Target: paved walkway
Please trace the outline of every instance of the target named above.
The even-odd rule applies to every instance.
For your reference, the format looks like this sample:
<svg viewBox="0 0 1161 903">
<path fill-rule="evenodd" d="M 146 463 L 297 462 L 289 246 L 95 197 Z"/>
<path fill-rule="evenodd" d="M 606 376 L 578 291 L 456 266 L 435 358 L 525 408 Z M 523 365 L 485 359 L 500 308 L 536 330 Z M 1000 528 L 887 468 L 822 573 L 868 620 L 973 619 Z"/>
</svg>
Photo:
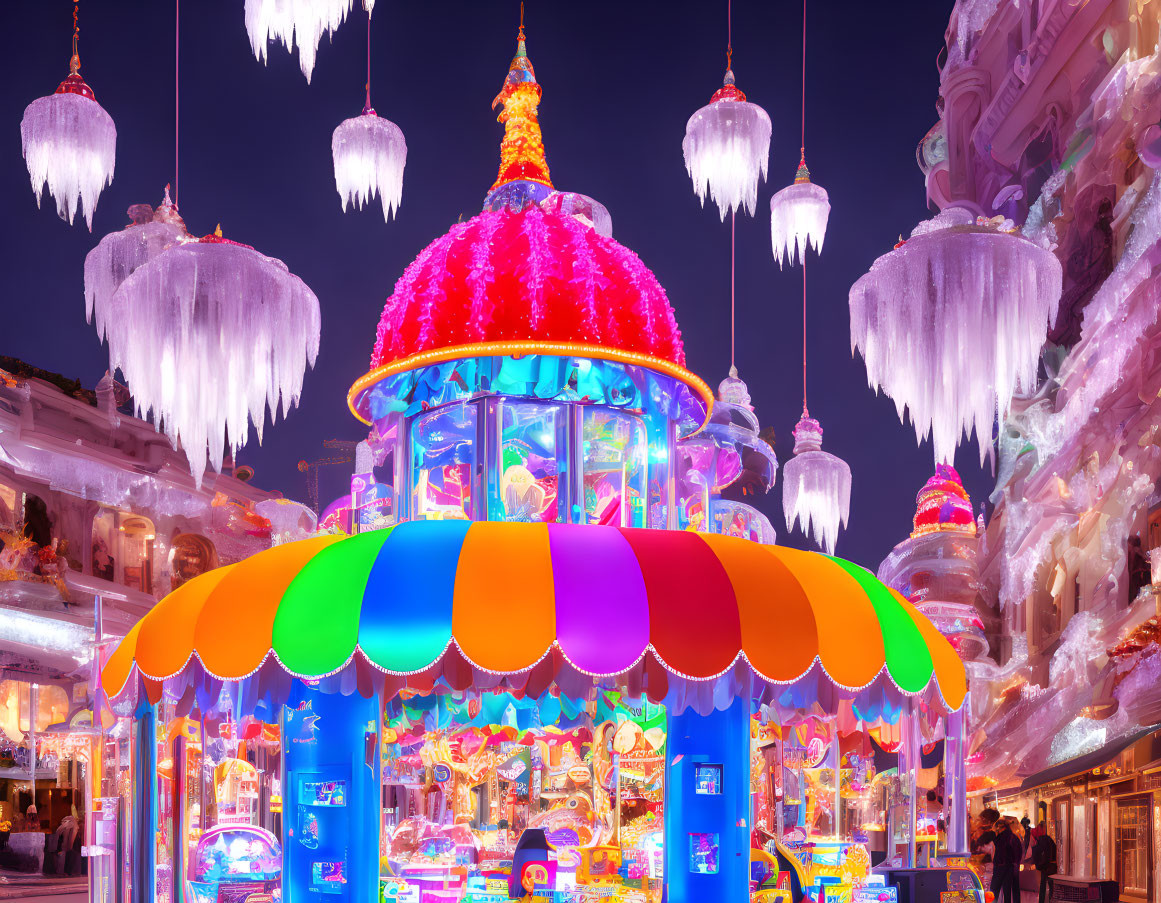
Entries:
<svg viewBox="0 0 1161 903">
<path fill-rule="evenodd" d="M 84 876 L 76 877 L 54 877 L 32 874 L 0 871 L 0 901 L 14 899 L 29 900 L 50 899 L 55 903 L 83 903 L 87 898 L 87 880 Z"/>
</svg>

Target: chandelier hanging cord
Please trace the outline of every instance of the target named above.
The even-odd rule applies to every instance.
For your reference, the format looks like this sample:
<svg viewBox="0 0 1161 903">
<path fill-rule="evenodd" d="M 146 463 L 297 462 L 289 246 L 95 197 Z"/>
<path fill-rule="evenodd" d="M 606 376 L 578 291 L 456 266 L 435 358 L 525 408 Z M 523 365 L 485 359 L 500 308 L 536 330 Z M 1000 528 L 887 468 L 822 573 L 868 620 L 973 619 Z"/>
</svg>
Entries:
<svg viewBox="0 0 1161 903">
<path fill-rule="evenodd" d="M 803 287 L 802 318 L 802 341 L 803 345 L 802 360 L 803 402 L 803 416 L 808 416 L 806 379 L 807 377 L 807 357 L 806 342 L 807 338 L 806 321 L 807 314 L 806 297 L 806 262 L 804 254 L 802 260 Z"/>
<path fill-rule="evenodd" d="M 802 338 L 803 416 L 808 416 L 807 397 L 807 349 L 806 260 L 805 245 L 801 254 L 802 278 Z M 806 67 L 806 22 L 807 0 L 803 0 L 801 99 L 800 167 L 805 167 L 805 89 Z"/>
<path fill-rule="evenodd" d="M 180 54 L 180 0 L 175 0 L 175 104 L 175 128 L 173 206 L 177 209 L 179 202 L 179 138 L 180 84 L 180 70 L 179 66 Z"/>
<path fill-rule="evenodd" d="M 79 29 L 78 18 L 79 2 L 74 2 L 73 18 L 74 30 L 72 38 L 72 55 L 70 61 L 70 70 L 73 75 L 79 75 L 80 65 L 79 52 L 78 48 L 79 42 Z"/>
<path fill-rule="evenodd" d="M 803 0 L 802 50 L 801 91 L 801 117 L 800 150 L 803 163 L 804 161 L 805 131 L 805 91 L 806 69 L 806 22 L 807 0 Z"/>
<path fill-rule="evenodd" d="M 727 70 L 732 69 L 732 0 L 727 0 Z"/>
<path fill-rule="evenodd" d="M 731 304 L 730 336 L 731 352 L 731 372 L 735 369 L 735 297 L 735 266 L 736 254 L 735 227 L 736 211 L 731 211 L 731 259 L 730 274 Z"/>
<path fill-rule="evenodd" d="M 367 14 L 366 43 L 366 74 L 364 114 L 372 112 L 370 93 L 371 77 L 371 21 L 372 7 L 368 6 L 364 4 Z"/>
</svg>

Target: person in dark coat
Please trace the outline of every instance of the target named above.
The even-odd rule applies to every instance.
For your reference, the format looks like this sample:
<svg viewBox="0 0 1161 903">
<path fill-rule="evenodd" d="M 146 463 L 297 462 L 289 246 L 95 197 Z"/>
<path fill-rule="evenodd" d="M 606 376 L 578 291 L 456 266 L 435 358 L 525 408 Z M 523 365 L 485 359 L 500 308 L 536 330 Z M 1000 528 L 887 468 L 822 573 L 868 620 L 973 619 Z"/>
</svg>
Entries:
<svg viewBox="0 0 1161 903">
<path fill-rule="evenodd" d="M 1020 903 L 1019 878 L 1019 864 L 1023 854 L 1023 846 L 1021 841 L 1011 829 L 1009 818 L 1000 818 L 995 824 L 993 829 L 984 833 L 979 839 L 980 845 L 993 844 L 995 851 L 992 858 L 993 867 L 990 888 L 994 896 L 994 903 L 1008 903 Z"/>
<path fill-rule="evenodd" d="M 1057 847 L 1055 842 L 1046 830 L 1046 824 L 1041 820 L 1033 832 L 1032 859 L 1036 869 L 1040 872 L 1039 903 L 1045 903 L 1049 876 L 1057 873 Z"/>
</svg>

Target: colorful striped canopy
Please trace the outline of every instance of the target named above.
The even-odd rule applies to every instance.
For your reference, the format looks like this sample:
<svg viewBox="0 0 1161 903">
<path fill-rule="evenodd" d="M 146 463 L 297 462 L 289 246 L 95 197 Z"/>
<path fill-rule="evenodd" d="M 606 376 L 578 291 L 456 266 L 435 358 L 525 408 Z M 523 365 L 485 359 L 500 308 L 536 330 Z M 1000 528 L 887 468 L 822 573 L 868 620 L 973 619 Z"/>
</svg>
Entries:
<svg viewBox="0 0 1161 903">
<path fill-rule="evenodd" d="M 430 670 L 453 645 L 475 668 L 507 675 L 529 670 L 555 649 L 577 670 L 596 677 L 625 674 L 650 653 L 671 673 L 699 682 L 720 676 L 744 659 L 759 678 L 775 684 L 792 683 L 807 674 L 818 661 L 831 682 L 849 691 L 866 687 L 884 671 L 903 693 L 919 694 L 935 683 L 949 709 L 959 708 L 966 693 L 965 669 L 949 643 L 912 604 L 863 569 L 837 558 L 711 534 L 580 525 L 421 520 L 351 537 L 321 536 L 280 546 L 199 576 L 168 595 L 136 625 L 113 653 L 103 672 L 105 689 L 115 696 L 127 685 L 134 666 L 148 679 L 164 680 L 180 673 L 195 654 L 208 674 L 231 681 L 253 674 L 271 654 L 288 673 L 313 679 L 337 672 L 359 652 L 375 667 L 392 675 L 413 675 Z"/>
</svg>

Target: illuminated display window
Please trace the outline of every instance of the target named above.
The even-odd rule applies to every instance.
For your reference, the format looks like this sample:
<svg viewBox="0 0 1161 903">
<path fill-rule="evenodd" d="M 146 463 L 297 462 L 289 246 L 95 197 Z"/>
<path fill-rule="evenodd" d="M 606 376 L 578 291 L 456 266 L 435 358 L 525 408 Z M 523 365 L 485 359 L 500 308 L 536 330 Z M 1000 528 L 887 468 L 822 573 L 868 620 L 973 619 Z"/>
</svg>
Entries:
<svg viewBox="0 0 1161 903">
<path fill-rule="evenodd" d="M 720 795 L 722 791 L 722 766 L 717 764 L 699 764 L 694 767 L 694 789 L 696 795 Z"/>
<path fill-rule="evenodd" d="M 719 870 L 719 833 L 690 833 L 690 872 L 698 874 L 717 874 Z"/>
</svg>

